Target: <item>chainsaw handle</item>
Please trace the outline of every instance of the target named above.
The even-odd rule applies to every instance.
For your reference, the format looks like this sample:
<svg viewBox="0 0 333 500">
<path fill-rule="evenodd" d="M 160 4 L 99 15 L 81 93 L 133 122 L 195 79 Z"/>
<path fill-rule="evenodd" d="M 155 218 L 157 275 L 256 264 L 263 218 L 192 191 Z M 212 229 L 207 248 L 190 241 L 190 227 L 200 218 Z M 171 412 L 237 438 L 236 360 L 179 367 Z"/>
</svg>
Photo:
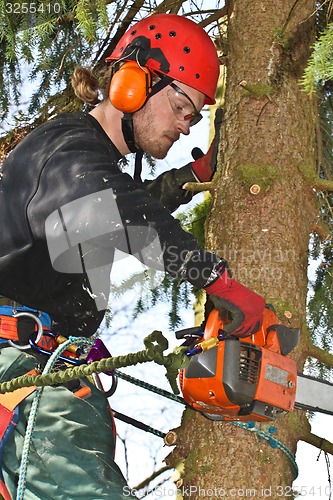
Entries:
<svg viewBox="0 0 333 500">
<path fill-rule="evenodd" d="M 201 338 L 203 333 L 203 329 L 200 325 L 196 327 L 192 327 L 176 331 L 175 333 L 176 339 L 181 340 L 181 339 L 194 338 Z"/>
</svg>

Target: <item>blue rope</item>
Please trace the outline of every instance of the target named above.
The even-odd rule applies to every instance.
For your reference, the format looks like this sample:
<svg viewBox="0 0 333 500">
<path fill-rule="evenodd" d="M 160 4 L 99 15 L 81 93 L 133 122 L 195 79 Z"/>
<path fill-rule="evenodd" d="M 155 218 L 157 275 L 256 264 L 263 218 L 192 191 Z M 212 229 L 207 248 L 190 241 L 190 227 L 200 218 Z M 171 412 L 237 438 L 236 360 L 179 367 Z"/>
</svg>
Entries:
<svg viewBox="0 0 333 500">
<path fill-rule="evenodd" d="M 294 475 L 294 481 L 298 476 L 299 470 L 293 454 L 282 442 L 272 436 L 276 431 L 276 427 L 270 427 L 268 433 L 263 431 L 257 427 L 255 427 L 255 422 L 247 422 L 249 423 L 240 422 L 234 421 L 236 422 L 228 422 L 231 424 L 257 434 L 258 437 L 266 440 L 269 445 L 274 449 L 278 449 L 284 453 L 288 460 L 291 466 L 292 471 Z"/>
</svg>

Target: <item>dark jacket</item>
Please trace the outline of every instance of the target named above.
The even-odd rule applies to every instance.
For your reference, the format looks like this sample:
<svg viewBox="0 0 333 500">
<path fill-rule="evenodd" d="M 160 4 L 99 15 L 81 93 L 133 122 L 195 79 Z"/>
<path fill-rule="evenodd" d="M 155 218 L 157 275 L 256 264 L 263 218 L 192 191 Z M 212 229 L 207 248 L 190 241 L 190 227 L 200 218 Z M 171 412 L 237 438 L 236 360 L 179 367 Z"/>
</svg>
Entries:
<svg viewBox="0 0 333 500">
<path fill-rule="evenodd" d="M 118 168 L 121 155 L 97 121 L 91 115 L 80 113 L 62 114 L 33 131 L 11 152 L 4 164 L 0 182 L 0 294 L 24 304 L 49 313 L 63 334 L 90 336 L 95 332 L 103 317 L 109 292 L 109 277 L 115 248 L 134 255 L 150 267 L 168 271 L 174 278 L 182 275 L 199 288 L 204 285 L 217 258 L 198 248 L 195 238 L 183 230 L 170 213 L 182 203 L 188 202 L 191 196 L 180 188 L 185 182 L 194 180 L 189 166 L 167 172 L 151 182 L 137 183 Z"/>
</svg>

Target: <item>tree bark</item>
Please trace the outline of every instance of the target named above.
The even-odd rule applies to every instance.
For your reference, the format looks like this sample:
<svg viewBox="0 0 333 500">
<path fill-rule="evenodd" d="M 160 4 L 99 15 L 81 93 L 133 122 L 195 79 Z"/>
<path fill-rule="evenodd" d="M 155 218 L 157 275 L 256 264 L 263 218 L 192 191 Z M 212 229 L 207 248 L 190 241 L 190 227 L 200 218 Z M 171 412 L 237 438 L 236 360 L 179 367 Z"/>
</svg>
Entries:
<svg viewBox="0 0 333 500">
<path fill-rule="evenodd" d="M 315 193 L 308 179 L 316 172 L 316 104 L 301 90 L 299 81 L 307 61 L 314 38 L 314 16 L 315 4 L 314 0 L 294 1 L 235 0 L 228 3 L 228 35 L 227 82 L 224 123 L 219 151 L 219 167 L 214 179 L 213 205 L 206 229 L 206 246 L 228 260 L 236 279 L 264 296 L 267 302 L 273 304 L 281 322 L 294 327 L 301 327 L 306 324 L 307 272 L 309 236 L 316 222 L 317 212 Z M 191 497 L 189 486 L 202 488 L 195 498 L 212 498 L 210 488 L 223 488 L 229 498 L 238 490 L 256 490 L 256 497 L 287 498 L 294 478 L 288 459 L 281 451 L 274 449 L 251 433 L 228 423 L 211 422 L 190 410 L 186 410 L 171 461 L 184 458 L 183 497 Z M 294 412 L 274 423 L 278 429 L 275 435 L 295 455 L 298 440 L 309 425 L 303 412 Z M 293 354 L 301 371 L 307 355 L 307 340 L 303 339 Z M 269 423 L 256 425 L 265 431 L 270 427 Z"/>
</svg>

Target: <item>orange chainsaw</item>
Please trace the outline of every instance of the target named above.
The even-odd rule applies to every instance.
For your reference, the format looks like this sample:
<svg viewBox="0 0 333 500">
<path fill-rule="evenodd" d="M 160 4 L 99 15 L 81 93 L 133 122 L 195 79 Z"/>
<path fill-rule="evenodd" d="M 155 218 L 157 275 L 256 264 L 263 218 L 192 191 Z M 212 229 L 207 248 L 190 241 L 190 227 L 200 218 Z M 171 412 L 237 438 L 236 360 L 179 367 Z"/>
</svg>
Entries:
<svg viewBox="0 0 333 500">
<path fill-rule="evenodd" d="M 212 420 L 265 421 L 275 420 L 281 413 L 293 411 L 295 403 L 297 375 L 296 362 L 288 356 L 299 340 L 300 331 L 279 324 L 272 306 L 266 306 L 261 328 L 256 333 L 244 338 L 225 337 L 223 330 L 225 322 L 221 318 L 219 311 L 215 308 L 210 314 L 203 330 L 199 328 L 183 330 L 176 333 L 177 338 L 184 338 L 189 349 L 186 353 L 191 359 L 186 369 L 181 370 L 179 380 L 184 399 L 190 405 Z"/>
</svg>

